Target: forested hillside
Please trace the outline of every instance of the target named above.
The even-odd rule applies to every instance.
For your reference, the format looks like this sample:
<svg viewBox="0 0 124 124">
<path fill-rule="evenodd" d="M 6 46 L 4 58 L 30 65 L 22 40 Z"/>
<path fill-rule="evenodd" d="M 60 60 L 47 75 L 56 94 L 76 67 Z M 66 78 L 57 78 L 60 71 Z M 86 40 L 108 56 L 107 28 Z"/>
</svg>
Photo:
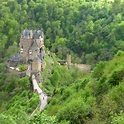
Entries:
<svg viewBox="0 0 124 124">
<path fill-rule="evenodd" d="M 3 84 L 1 81 L 0 94 L 0 124 L 10 124 L 8 123 L 15 124 L 93 124 L 91 123 L 100 124 L 123 124 L 124 120 L 124 56 L 124 52 L 119 51 L 110 62 L 101 62 L 94 67 L 93 73 L 85 74 L 75 68 L 68 69 L 66 66 L 57 65 L 55 56 L 52 55 L 52 60 L 53 58 L 54 63 L 48 63 L 49 59 L 49 56 L 46 56 L 47 67 L 45 69 L 43 75 L 43 81 L 41 86 L 45 92 L 49 95 L 48 104 L 43 111 L 40 112 L 38 108 L 40 102 L 36 93 L 33 93 L 28 77 L 19 78 L 17 74 L 7 74 L 3 73 L 3 79 L 4 77 Z"/>
<path fill-rule="evenodd" d="M 66 67 L 63 67 L 58 65 L 54 65 L 53 72 L 50 77 L 47 81 L 42 84 L 44 84 L 44 88 L 49 89 L 49 91 L 55 90 L 54 91 L 52 95 L 52 98 L 49 99 L 49 104 L 48 104 L 43 112 L 37 112 L 37 114 L 31 117 L 31 121 L 30 122 L 31 124 L 35 123 L 54 124 L 123 124 L 124 122 L 124 56 L 124 52 L 120 51 L 119 51 L 110 62 L 101 62 L 94 68 L 94 72 L 89 74 L 83 74 L 73 69 L 69 70 L 68 71 Z M 45 118 L 47 119 L 43 121 L 44 117 Z M 53 78 L 55 82 L 53 84 Z M 65 79 L 67 80 L 62 80 Z"/>
<path fill-rule="evenodd" d="M 20 0 L 16 1 L 12 0 L 8 0 L 6 1 L 0 0 L 0 41 L 0 57 L 4 57 L 9 55 L 16 50 L 11 48 L 11 44 L 15 49 L 14 43 L 18 43 L 21 30 L 27 29 L 37 29 L 41 28 L 44 30 L 45 38 L 45 46 L 53 52 L 54 52 L 61 58 L 65 58 L 67 52 L 70 52 L 73 57 L 73 62 L 81 63 L 94 64 L 101 60 L 107 60 L 111 59 L 118 50 L 124 50 L 124 42 L 123 44 L 124 36 L 124 3 L 119 0 L 115 0 L 115 2 L 110 2 L 110 0 L 106 0 L 105 2 L 99 2 L 103 0 L 93 2 L 94 0 L 79 0 L 38 0 Z"/>
<path fill-rule="evenodd" d="M 0 0 L 0 124 L 73 124 L 124 124 L 124 45 L 124 0 L 16 0 Z M 46 49 L 52 51 L 49 55 L 45 55 L 46 67 L 42 75 L 42 89 L 49 95 L 48 104 L 44 111 L 40 112 L 37 108 L 39 105 L 39 99 L 37 93 L 33 93 L 31 81 L 28 77 L 21 77 L 16 73 L 7 73 L 6 62 L 10 56 L 18 52 L 19 40 L 21 31 L 25 29 L 42 29 L 44 33 L 45 39 L 44 41 Z M 76 68 L 69 69 L 65 66 L 58 65 L 56 61 L 57 58 L 62 59 L 66 58 L 67 53 L 70 53 L 72 57 L 72 63 L 80 63 L 92 65 L 93 73 L 85 74 Z M 56 55 L 52 54 L 51 53 L 55 53 Z"/>
</svg>

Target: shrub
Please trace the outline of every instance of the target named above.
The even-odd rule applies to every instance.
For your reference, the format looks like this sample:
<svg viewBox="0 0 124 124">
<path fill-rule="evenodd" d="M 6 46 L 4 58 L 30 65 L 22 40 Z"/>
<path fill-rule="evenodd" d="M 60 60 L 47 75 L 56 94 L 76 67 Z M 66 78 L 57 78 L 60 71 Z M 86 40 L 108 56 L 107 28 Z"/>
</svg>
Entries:
<svg viewBox="0 0 124 124">
<path fill-rule="evenodd" d="M 123 82 L 118 85 L 114 87 L 109 91 L 108 96 L 118 104 L 118 108 L 123 109 L 124 111 L 123 107 L 124 109 L 124 82 Z"/>
<path fill-rule="evenodd" d="M 119 56 L 123 56 L 124 55 L 124 51 L 120 50 L 119 50 L 115 56 L 115 57 Z"/>
<path fill-rule="evenodd" d="M 0 123 L 3 124 L 7 124 L 11 123 L 12 124 L 16 124 L 16 123 L 13 118 L 12 116 L 8 115 L 0 114 Z"/>
<path fill-rule="evenodd" d="M 24 65 L 19 65 L 18 69 L 19 67 L 19 70 L 23 71 L 26 70 L 26 66 Z"/>
<path fill-rule="evenodd" d="M 35 115 L 30 119 L 29 124 L 57 124 L 56 121 L 56 117 L 54 116 L 47 116 L 47 115 L 43 113 L 39 113 Z"/>
<path fill-rule="evenodd" d="M 106 62 L 101 62 L 98 64 L 97 65 L 94 69 L 93 76 L 95 78 L 100 79 L 100 78 L 103 74 L 105 66 L 106 66 Z"/>
<path fill-rule="evenodd" d="M 57 116 L 58 121 L 61 122 L 63 120 L 70 121 L 71 124 L 78 124 L 85 123 L 86 119 L 90 118 L 92 116 L 91 112 L 90 107 L 86 102 L 85 104 L 81 98 L 77 98 L 79 99 L 74 99 L 68 103 L 58 111 Z"/>
<path fill-rule="evenodd" d="M 113 115 L 112 118 L 111 124 L 123 124 L 124 122 L 124 113 L 120 112 L 118 115 L 116 114 Z"/>
<path fill-rule="evenodd" d="M 119 82 L 121 82 L 124 77 L 124 68 L 119 68 L 115 70 L 114 70 L 110 76 L 108 83 L 114 86 L 119 84 Z"/>
</svg>

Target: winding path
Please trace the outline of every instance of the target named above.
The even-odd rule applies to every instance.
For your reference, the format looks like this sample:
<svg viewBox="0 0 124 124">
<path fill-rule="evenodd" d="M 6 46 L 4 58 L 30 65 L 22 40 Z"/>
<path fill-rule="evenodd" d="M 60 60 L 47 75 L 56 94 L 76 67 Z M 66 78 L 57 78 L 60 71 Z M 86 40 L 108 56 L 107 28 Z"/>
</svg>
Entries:
<svg viewBox="0 0 124 124">
<path fill-rule="evenodd" d="M 30 77 L 31 76 L 32 83 L 33 85 L 33 90 L 38 93 L 40 100 L 40 110 L 43 110 L 44 108 L 47 104 L 47 98 L 48 98 L 47 94 L 45 94 L 41 88 L 39 86 L 35 77 L 35 74 L 32 74 L 32 77 L 31 74 L 31 67 L 29 64 L 26 72 L 26 76 L 27 75 Z"/>
<path fill-rule="evenodd" d="M 91 70 L 91 65 L 83 64 L 76 64 L 76 62 L 74 66 L 78 68 L 80 70 L 84 72 L 90 72 Z"/>
<path fill-rule="evenodd" d="M 34 91 L 37 91 L 38 95 L 39 93 L 40 102 L 41 102 L 40 106 L 40 110 L 43 110 L 44 108 L 47 104 L 47 99 L 48 97 L 39 86 L 37 82 L 34 74 L 32 76 L 32 80 Z"/>
</svg>

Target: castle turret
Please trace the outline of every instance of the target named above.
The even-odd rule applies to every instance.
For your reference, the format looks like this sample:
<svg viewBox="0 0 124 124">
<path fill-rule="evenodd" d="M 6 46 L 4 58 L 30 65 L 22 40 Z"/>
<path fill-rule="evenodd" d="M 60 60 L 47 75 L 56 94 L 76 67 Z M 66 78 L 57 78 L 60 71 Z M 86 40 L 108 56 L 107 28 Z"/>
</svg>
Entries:
<svg viewBox="0 0 124 124">
<path fill-rule="evenodd" d="M 70 70 L 71 67 L 71 55 L 67 54 L 67 65 Z"/>
<path fill-rule="evenodd" d="M 33 72 L 37 72 L 41 71 L 41 61 L 39 57 L 36 57 L 33 61 L 31 67 Z"/>
<path fill-rule="evenodd" d="M 20 42 L 20 55 L 21 61 L 25 62 L 23 63 L 27 62 L 26 63 L 30 60 L 33 61 L 36 56 L 39 56 L 41 59 L 42 61 L 44 57 L 44 53 L 43 49 L 44 45 L 43 39 L 44 41 L 43 37 L 44 38 L 43 32 L 40 30 L 36 30 L 32 32 L 32 30 L 24 30 L 21 35 Z"/>
<path fill-rule="evenodd" d="M 31 29 L 30 31 L 30 36 L 31 40 L 33 38 L 33 34 Z"/>
</svg>

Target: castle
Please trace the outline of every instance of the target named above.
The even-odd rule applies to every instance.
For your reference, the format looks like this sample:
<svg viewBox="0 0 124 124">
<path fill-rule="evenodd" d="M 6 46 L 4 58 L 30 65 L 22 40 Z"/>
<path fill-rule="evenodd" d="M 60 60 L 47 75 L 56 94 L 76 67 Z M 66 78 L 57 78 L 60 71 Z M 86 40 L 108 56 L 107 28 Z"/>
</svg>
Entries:
<svg viewBox="0 0 124 124">
<path fill-rule="evenodd" d="M 31 64 L 31 70 L 35 72 L 36 71 L 41 71 L 42 64 L 41 63 L 43 62 L 44 58 L 44 53 L 45 55 L 44 48 L 44 35 L 42 31 L 40 30 L 34 30 L 36 31 L 29 30 L 26 30 L 22 31 L 19 45 L 20 47 L 20 61 L 21 59 L 22 63 L 26 63 Z"/>
<path fill-rule="evenodd" d="M 19 45 L 20 51 L 17 55 L 10 57 L 9 62 L 9 67 L 13 68 L 17 68 L 18 65 L 23 64 L 28 65 L 26 66 L 30 65 L 31 74 L 32 73 L 34 73 L 39 75 L 42 70 L 44 61 L 45 50 L 44 49 L 44 35 L 42 31 L 40 30 L 33 30 L 35 31 L 29 30 L 23 30 L 21 34 L 21 36 Z"/>
</svg>

